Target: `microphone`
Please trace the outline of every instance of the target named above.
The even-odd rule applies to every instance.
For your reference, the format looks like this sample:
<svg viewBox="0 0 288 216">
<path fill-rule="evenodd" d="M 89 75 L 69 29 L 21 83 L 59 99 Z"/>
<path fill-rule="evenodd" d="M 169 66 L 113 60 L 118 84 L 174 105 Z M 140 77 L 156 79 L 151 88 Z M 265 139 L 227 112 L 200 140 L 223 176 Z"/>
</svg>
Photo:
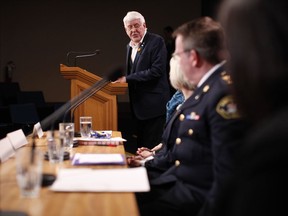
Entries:
<svg viewBox="0 0 288 216">
<path fill-rule="evenodd" d="M 99 81 L 94 84 L 89 88 L 85 90 L 81 93 L 81 98 L 79 94 L 79 96 L 77 100 L 74 104 L 71 104 L 70 109 L 66 110 L 66 111 L 63 118 L 63 122 L 65 122 L 67 114 L 70 112 L 68 111 L 72 111 L 72 113 L 70 117 L 70 122 L 73 122 L 74 115 L 74 111 L 75 111 L 77 107 L 89 98 L 94 94 L 105 86 L 111 81 L 115 81 L 116 80 L 120 77 L 123 76 L 123 71 L 122 67 L 120 67 L 115 69 L 114 69 L 108 76 Z"/>
<path fill-rule="evenodd" d="M 94 84 L 89 88 L 83 91 L 75 101 L 73 104 L 71 104 L 70 108 L 66 110 L 65 114 L 64 112 L 63 122 L 67 121 L 66 120 L 66 117 L 70 110 L 72 113 L 70 117 L 70 122 L 74 121 L 73 120 L 74 112 L 77 107 L 92 96 L 94 94 L 105 86 L 109 83 L 109 80 L 103 79 L 102 79 L 100 80 Z"/>
<path fill-rule="evenodd" d="M 90 57 L 100 54 L 100 50 L 98 48 L 97 50 L 90 52 L 81 52 L 71 51 L 67 53 L 66 57 L 66 61 L 68 66 L 71 66 L 70 61 L 70 56 L 73 55 L 74 55 L 74 66 L 76 66 L 76 64 L 77 58 L 81 58 Z"/>
<path fill-rule="evenodd" d="M 34 164 L 35 158 L 35 150 L 36 146 L 35 135 L 36 137 L 35 131 L 33 131 L 32 136 L 32 145 L 31 149 L 30 162 L 32 164 Z"/>
</svg>

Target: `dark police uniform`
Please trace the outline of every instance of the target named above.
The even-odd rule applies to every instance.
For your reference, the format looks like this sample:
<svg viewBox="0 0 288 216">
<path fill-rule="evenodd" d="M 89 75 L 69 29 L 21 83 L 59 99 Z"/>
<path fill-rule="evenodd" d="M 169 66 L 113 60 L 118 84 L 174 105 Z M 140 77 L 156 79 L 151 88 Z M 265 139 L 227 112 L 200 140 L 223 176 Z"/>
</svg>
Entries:
<svg viewBox="0 0 288 216">
<path fill-rule="evenodd" d="M 196 88 L 192 96 L 180 107 L 180 111 L 171 119 L 175 124 L 179 123 L 178 135 L 171 155 L 174 165 L 157 178 L 150 182 L 151 187 L 151 191 L 145 194 L 141 193 L 137 193 L 137 198 L 141 215 L 155 215 L 159 214 L 168 215 L 196 215 L 208 196 L 212 199 L 213 194 L 230 174 L 233 165 L 232 158 L 239 142 L 243 135 L 244 130 L 244 126 L 237 112 L 236 106 L 230 93 L 230 86 L 231 82 L 230 77 L 222 68 L 218 68 L 200 87 Z"/>
</svg>

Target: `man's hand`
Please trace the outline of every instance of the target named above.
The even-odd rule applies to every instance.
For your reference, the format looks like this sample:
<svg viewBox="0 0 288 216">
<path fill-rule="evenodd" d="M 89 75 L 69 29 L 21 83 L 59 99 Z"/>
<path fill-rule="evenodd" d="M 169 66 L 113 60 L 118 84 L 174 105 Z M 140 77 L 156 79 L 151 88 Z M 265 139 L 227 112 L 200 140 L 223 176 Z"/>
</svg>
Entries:
<svg viewBox="0 0 288 216">
<path fill-rule="evenodd" d="M 126 83 L 126 78 L 127 77 L 123 76 L 119 78 L 113 82 L 111 83 Z"/>
</svg>

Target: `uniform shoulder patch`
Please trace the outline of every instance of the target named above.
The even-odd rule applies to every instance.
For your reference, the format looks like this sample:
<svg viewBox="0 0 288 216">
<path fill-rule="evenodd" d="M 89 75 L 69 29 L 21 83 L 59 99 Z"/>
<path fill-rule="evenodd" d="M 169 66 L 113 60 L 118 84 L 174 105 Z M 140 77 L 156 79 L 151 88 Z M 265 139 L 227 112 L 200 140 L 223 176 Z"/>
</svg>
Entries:
<svg viewBox="0 0 288 216">
<path fill-rule="evenodd" d="M 217 113 L 223 117 L 223 118 L 228 119 L 235 119 L 240 117 L 240 116 L 237 110 L 237 106 L 232 96 L 230 95 L 222 98 L 218 103 L 216 107 L 216 109 Z"/>
</svg>

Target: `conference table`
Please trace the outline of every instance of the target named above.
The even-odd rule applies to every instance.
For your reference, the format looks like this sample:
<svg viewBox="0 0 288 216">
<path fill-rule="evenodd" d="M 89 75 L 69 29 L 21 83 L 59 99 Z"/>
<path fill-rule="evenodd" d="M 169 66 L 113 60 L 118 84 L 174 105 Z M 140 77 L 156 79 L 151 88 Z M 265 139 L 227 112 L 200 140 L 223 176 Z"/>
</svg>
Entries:
<svg viewBox="0 0 288 216">
<path fill-rule="evenodd" d="M 24 212 L 30 216 L 72 216 L 83 215 L 87 216 L 91 215 L 104 216 L 138 216 L 139 213 L 134 192 L 56 192 L 49 189 L 49 187 L 42 187 L 39 196 L 36 198 L 22 198 L 17 184 L 16 177 L 15 158 L 12 157 L 0 165 L 0 216 L 2 212 L 17 211 Z M 115 146 L 89 145 L 80 145 L 72 149 L 72 153 L 116 153 L 125 154 L 123 143 Z M 57 171 L 63 167 L 66 168 L 72 168 L 71 160 L 66 160 L 60 165 L 51 164 L 49 161 L 44 160 L 43 167 L 43 173 L 57 174 Z M 123 165 L 93 165 L 92 168 L 99 169 L 120 169 L 127 168 L 127 164 Z M 43 153 L 47 151 L 47 144 L 45 135 L 41 138 L 36 138 L 36 147 L 44 151 Z M 117 131 L 113 131 L 112 136 L 117 137 L 121 137 L 121 132 Z M 23 148 L 31 147 L 31 142 L 30 142 Z"/>
</svg>

